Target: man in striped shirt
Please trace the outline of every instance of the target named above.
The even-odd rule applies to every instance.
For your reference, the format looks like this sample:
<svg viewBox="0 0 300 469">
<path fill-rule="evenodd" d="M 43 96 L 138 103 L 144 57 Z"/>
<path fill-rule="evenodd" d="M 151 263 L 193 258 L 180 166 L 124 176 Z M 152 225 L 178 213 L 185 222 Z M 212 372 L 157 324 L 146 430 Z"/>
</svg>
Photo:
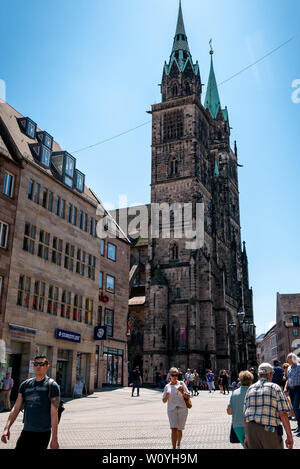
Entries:
<svg viewBox="0 0 300 469">
<path fill-rule="evenodd" d="M 244 408 L 244 416 L 246 436 L 244 444 L 247 449 L 284 449 L 282 436 L 283 432 L 282 423 L 284 427 L 287 435 L 286 446 L 289 450 L 293 448 L 293 441 L 288 414 L 290 408 L 287 400 L 279 385 L 272 383 L 273 371 L 273 367 L 268 363 L 264 363 L 259 366 L 258 371 L 259 378 L 258 382 L 250 386 L 246 394 Z"/>
</svg>

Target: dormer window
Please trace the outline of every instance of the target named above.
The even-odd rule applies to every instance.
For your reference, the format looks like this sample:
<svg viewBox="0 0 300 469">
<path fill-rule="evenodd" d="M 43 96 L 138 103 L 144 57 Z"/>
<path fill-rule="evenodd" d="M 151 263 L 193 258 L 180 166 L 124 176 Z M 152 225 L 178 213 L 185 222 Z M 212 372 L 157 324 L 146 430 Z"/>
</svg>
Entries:
<svg viewBox="0 0 300 469">
<path fill-rule="evenodd" d="M 52 165 L 54 169 L 64 184 L 71 188 L 75 187 L 74 186 L 74 178 L 76 161 L 74 157 L 67 152 L 54 152 L 52 155 Z"/>
<path fill-rule="evenodd" d="M 29 146 L 33 155 L 38 161 L 42 165 L 47 168 L 50 168 L 51 160 L 51 154 L 52 152 L 45 145 L 38 143 L 39 144 L 34 143 L 36 144 L 30 144 Z"/>
<path fill-rule="evenodd" d="M 41 159 L 41 163 L 48 168 L 50 167 L 51 157 L 51 152 L 48 148 L 43 145 L 42 144 Z"/>
<path fill-rule="evenodd" d="M 84 186 L 85 178 L 84 174 L 79 171 L 80 170 L 75 169 L 75 188 L 80 192 L 84 192 Z"/>
<path fill-rule="evenodd" d="M 31 138 L 34 139 L 36 138 L 36 130 L 37 124 L 28 117 L 20 118 L 19 117 L 18 121 L 21 131 Z"/>
<path fill-rule="evenodd" d="M 51 150 L 52 150 L 53 141 L 53 137 L 49 134 L 47 132 L 43 131 L 44 132 L 37 132 L 37 139 L 43 144 Z"/>
</svg>

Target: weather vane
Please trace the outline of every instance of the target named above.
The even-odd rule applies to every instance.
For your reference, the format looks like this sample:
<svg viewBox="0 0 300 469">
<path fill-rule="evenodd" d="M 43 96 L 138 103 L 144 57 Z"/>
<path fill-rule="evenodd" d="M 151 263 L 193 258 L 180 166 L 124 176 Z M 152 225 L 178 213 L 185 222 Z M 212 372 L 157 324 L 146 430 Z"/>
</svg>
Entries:
<svg viewBox="0 0 300 469">
<path fill-rule="evenodd" d="M 212 39 L 210 39 L 209 43 L 210 47 L 211 51 L 210 49 L 210 54 L 213 55 L 214 53 L 212 46 Z"/>
</svg>

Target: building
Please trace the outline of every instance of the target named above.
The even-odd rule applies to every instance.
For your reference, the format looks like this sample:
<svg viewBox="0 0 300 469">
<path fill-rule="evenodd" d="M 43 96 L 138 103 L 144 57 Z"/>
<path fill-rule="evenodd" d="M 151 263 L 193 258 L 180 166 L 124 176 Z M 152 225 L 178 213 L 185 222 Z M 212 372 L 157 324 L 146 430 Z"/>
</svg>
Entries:
<svg viewBox="0 0 300 469">
<path fill-rule="evenodd" d="M 257 362 L 258 364 L 262 363 L 261 356 L 261 344 L 265 336 L 265 333 L 261 333 L 256 339 L 257 358 Z"/>
<path fill-rule="evenodd" d="M 270 363 L 272 366 L 274 360 L 278 359 L 277 350 L 277 342 L 276 325 L 274 325 L 264 336 L 259 345 L 260 351 L 260 362 L 263 363 Z"/>
<path fill-rule="evenodd" d="M 0 197 L 1 216 L 0 274 L 2 283 L 0 337 L 5 345 L 5 356 L 1 368 L 11 370 L 15 383 L 11 398 L 16 397 L 19 382 L 33 374 L 32 360 L 36 354 L 46 354 L 51 364 L 50 375 L 60 384 L 63 395 L 71 395 L 78 376 L 85 384 L 88 393 L 92 393 L 95 387 L 100 387 L 104 384 L 127 384 L 127 347 L 126 334 L 128 298 L 129 243 L 126 238 L 107 239 L 100 241 L 97 235 L 97 220 L 103 220 L 97 214 L 97 209 L 102 206 L 94 192 L 85 185 L 85 176 L 77 167 L 75 158 L 61 148 L 49 133 L 38 128 L 33 120 L 22 115 L 6 103 L 0 103 L 0 128 L 1 166 L 0 181 L 2 193 Z M 97 325 L 107 326 L 107 341 L 93 334 Z"/>
<path fill-rule="evenodd" d="M 164 63 L 161 87 L 162 102 L 152 105 L 152 153 L 151 204 L 182 204 L 192 202 L 193 222 L 197 213 L 196 204 L 204 204 L 204 246 L 197 248 L 187 248 L 187 236 L 176 237 L 175 226 L 175 206 L 170 218 L 171 229 L 169 238 L 149 236 L 147 244 L 143 235 L 133 243 L 130 277 L 131 289 L 129 304 L 130 322 L 129 355 L 130 366 L 142 362 L 145 382 L 154 383 L 156 374 L 165 372 L 172 366 L 219 370 L 224 368 L 235 374 L 244 367 L 256 365 L 255 331 L 253 320 L 252 290 L 249 286 L 248 273 L 248 263 L 245 242 L 242 248 L 239 211 L 238 160 L 237 144 L 232 151 L 230 144 L 229 111 L 221 107 L 220 99 L 214 70 L 212 49 L 210 72 L 203 106 L 201 100 L 203 87 L 198 62 L 193 62 L 186 34 L 180 5 L 174 42 L 169 61 Z M 124 231 L 127 227 L 121 223 L 118 212 L 115 216 Z M 160 218 L 160 235 L 166 227 Z M 151 226 L 149 205 L 145 205 L 149 214 L 148 226 Z"/>
<path fill-rule="evenodd" d="M 283 294 L 277 293 L 276 323 L 277 342 L 278 350 L 278 357 L 281 362 L 286 362 L 286 358 L 289 353 L 294 353 L 300 357 L 300 325 L 299 321 L 300 317 L 300 294 Z"/>
</svg>

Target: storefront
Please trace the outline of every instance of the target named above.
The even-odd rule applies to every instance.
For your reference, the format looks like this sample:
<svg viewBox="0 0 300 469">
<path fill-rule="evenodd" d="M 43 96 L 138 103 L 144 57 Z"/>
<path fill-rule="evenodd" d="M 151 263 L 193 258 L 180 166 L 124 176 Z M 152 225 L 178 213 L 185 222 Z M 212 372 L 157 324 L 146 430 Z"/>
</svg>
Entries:
<svg viewBox="0 0 300 469">
<path fill-rule="evenodd" d="M 103 386 L 123 386 L 123 357 L 124 351 L 120 349 L 110 348 L 104 347 L 103 351 L 104 363 L 104 367 Z"/>
<path fill-rule="evenodd" d="M 70 365 L 71 367 L 70 358 L 70 350 L 58 349 L 57 357 L 56 370 L 56 381 L 60 387 L 61 395 L 64 396 L 70 395 L 71 391 L 70 374 Z"/>
</svg>

